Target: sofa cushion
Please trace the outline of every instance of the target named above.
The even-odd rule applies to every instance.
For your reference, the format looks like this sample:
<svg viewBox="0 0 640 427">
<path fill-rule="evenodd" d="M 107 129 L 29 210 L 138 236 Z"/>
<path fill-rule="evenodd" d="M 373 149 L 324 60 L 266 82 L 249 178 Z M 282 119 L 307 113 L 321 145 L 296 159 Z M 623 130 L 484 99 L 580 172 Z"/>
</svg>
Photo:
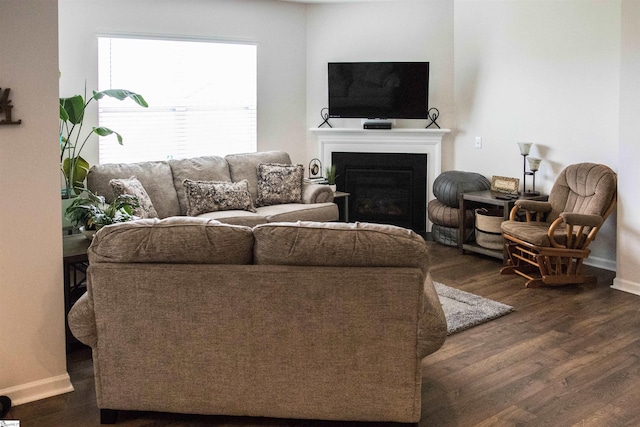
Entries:
<svg viewBox="0 0 640 427">
<path fill-rule="evenodd" d="M 251 227 L 268 222 L 267 218 L 260 214 L 242 210 L 230 210 L 228 211 L 222 211 L 210 212 L 198 215 L 198 218 L 214 219 L 223 223 L 228 224 L 240 225 L 244 226 Z"/>
<path fill-rule="evenodd" d="M 426 275 L 428 263 L 427 247 L 424 239 L 411 230 L 389 225 L 362 223 L 328 223 L 299 221 L 294 223 L 270 223 L 256 226 L 253 230 L 255 242 L 254 251 L 254 264 L 296 265 L 374 267 L 412 267 L 421 268 Z"/>
<path fill-rule="evenodd" d="M 160 218 L 165 218 L 171 216 L 180 215 L 180 208 L 173 182 L 172 172 L 168 163 L 164 161 L 145 162 L 128 164 L 124 163 L 118 164 L 102 164 L 92 166 L 87 177 L 87 186 L 93 193 L 104 196 L 108 202 L 112 201 L 115 195 L 109 183 L 111 179 L 127 179 L 134 175 L 141 182 Z"/>
<path fill-rule="evenodd" d="M 338 206 L 334 203 L 328 202 L 326 203 L 300 204 L 299 203 L 283 204 L 259 207 L 256 210 L 258 214 L 267 219 L 264 222 L 284 222 L 307 221 L 315 221 L 326 222 L 338 220 L 339 216 Z"/>
<path fill-rule="evenodd" d="M 187 216 L 197 216 L 204 213 L 210 212 L 232 210 L 246 210 L 252 212 L 256 212 L 249 193 L 247 180 L 242 180 L 237 182 L 195 181 L 187 179 L 183 184 L 186 191 L 187 211 Z"/>
<path fill-rule="evenodd" d="M 145 219 L 105 226 L 97 232 L 88 251 L 90 265 L 101 262 L 120 263 L 180 263 L 203 264 L 251 264 L 252 258 L 253 237 L 251 228 L 225 224 L 209 219 L 189 217 L 172 217 L 161 220 L 157 219 Z"/>
<path fill-rule="evenodd" d="M 154 218 L 158 216 L 157 212 L 154 207 L 144 187 L 136 177 L 133 176 L 128 179 L 112 179 L 109 183 L 116 196 L 126 194 L 134 196 L 138 199 L 139 207 L 134 209 L 133 214 L 141 218 Z"/>
<path fill-rule="evenodd" d="M 262 163 L 258 166 L 257 185 L 257 198 L 256 205 L 261 206 L 265 206 L 289 203 L 301 203 L 302 199 L 302 189 L 304 174 L 304 168 L 301 164 L 296 165 L 272 163 Z"/>
<path fill-rule="evenodd" d="M 231 180 L 235 182 L 246 178 L 249 183 L 249 188 L 255 206 L 257 197 L 257 177 L 258 165 L 262 163 L 269 163 L 292 164 L 289 155 L 283 151 L 267 151 L 263 152 L 227 155 L 225 159 L 228 163 Z"/>
<path fill-rule="evenodd" d="M 231 178 L 228 165 L 224 158 L 217 156 L 204 156 L 200 157 L 183 159 L 172 159 L 168 161 L 172 171 L 174 188 L 177 196 L 182 216 L 187 214 L 187 206 L 185 188 L 183 185 L 184 180 L 189 179 L 195 181 L 226 181 L 231 182 Z"/>
</svg>

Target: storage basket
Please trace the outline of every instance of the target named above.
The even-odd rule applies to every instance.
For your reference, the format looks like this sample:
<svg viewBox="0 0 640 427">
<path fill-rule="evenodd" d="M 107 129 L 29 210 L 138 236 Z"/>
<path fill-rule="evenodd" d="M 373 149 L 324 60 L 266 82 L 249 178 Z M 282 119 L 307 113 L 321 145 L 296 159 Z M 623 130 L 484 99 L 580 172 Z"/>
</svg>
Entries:
<svg viewBox="0 0 640 427">
<path fill-rule="evenodd" d="M 475 214 L 476 212 L 476 243 L 484 248 L 496 250 L 502 250 L 504 245 L 504 241 L 501 230 L 501 224 L 504 220 L 502 209 L 494 209 L 490 210 L 482 208 L 484 209 L 476 209 Z"/>
</svg>

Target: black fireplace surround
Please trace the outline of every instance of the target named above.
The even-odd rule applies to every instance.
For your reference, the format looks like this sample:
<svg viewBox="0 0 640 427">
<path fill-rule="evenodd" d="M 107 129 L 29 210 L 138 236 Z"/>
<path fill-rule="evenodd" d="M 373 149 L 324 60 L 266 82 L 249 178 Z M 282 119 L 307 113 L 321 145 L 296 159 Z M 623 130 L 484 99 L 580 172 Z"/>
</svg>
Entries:
<svg viewBox="0 0 640 427">
<path fill-rule="evenodd" d="M 348 218 L 352 222 L 356 221 L 389 224 L 395 225 L 411 229 L 424 237 L 426 233 L 427 154 L 390 153 L 332 152 L 332 165 L 336 166 L 336 183 L 339 190 L 350 193 Z M 340 214 L 344 218 L 344 211 Z"/>
</svg>

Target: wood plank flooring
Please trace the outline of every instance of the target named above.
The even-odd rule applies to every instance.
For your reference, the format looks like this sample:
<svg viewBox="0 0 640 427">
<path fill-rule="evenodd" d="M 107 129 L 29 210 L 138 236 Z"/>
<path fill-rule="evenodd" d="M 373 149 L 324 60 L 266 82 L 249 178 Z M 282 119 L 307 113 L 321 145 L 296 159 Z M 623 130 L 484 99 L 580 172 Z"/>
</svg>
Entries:
<svg viewBox="0 0 640 427">
<path fill-rule="evenodd" d="M 598 278 L 598 284 L 555 288 L 524 289 L 520 276 L 499 276 L 500 261 L 478 255 L 462 255 L 458 250 L 430 242 L 432 274 L 437 281 L 514 306 L 516 311 L 506 316 L 451 336 L 440 350 L 423 360 L 422 417 L 420 426 L 640 426 L 640 297 L 610 289 L 615 273 L 589 268 Z M 99 413 L 95 401 L 92 365 L 89 351 L 80 349 L 69 355 L 69 370 L 76 392 L 14 407 L 6 419 L 21 419 L 21 427 L 38 426 L 99 426 Z M 332 427 L 372 425 L 381 426 L 397 426 L 392 423 L 354 423 L 149 413 L 127 412 L 120 414 L 118 426 L 305 426 Z"/>
</svg>

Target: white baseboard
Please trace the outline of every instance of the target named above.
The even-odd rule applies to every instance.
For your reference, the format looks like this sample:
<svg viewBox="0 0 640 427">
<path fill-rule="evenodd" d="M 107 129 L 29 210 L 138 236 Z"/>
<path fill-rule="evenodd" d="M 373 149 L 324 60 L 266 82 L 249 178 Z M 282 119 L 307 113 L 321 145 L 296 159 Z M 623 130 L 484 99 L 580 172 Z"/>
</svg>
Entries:
<svg viewBox="0 0 640 427">
<path fill-rule="evenodd" d="M 616 261 L 603 258 L 590 256 L 584 260 L 584 264 L 594 267 L 606 270 L 616 272 Z"/>
<path fill-rule="evenodd" d="M 54 396 L 74 391 L 73 385 L 71 383 L 69 375 L 66 373 L 63 375 L 57 376 L 5 389 L 0 390 L 0 395 L 7 395 L 11 400 L 13 406 L 24 404 Z"/>
<path fill-rule="evenodd" d="M 618 278 L 614 278 L 613 285 L 610 287 L 617 290 L 623 291 L 637 295 L 640 295 L 640 283 L 630 281 Z"/>
</svg>

